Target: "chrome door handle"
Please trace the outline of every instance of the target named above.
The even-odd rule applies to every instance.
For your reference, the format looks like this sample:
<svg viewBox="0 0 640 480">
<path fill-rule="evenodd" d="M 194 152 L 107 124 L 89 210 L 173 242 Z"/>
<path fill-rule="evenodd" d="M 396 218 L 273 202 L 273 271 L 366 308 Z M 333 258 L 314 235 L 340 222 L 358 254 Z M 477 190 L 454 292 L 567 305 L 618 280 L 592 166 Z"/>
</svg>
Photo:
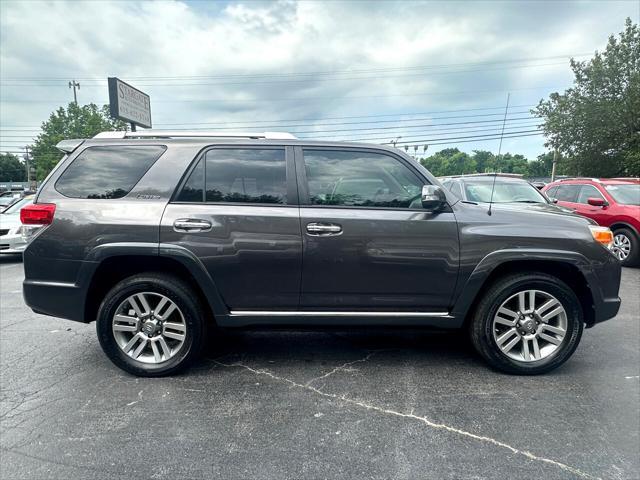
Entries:
<svg viewBox="0 0 640 480">
<path fill-rule="evenodd" d="M 211 230 L 212 226 L 211 222 L 206 220 L 198 219 L 182 218 L 175 220 L 173 226 L 175 231 L 183 233 L 188 232 L 205 232 Z"/>
<path fill-rule="evenodd" d="M 340 225 L 328 223 L 309 223 L 306 227 L 307 233 L 311 235 L 321 236 L 322 235 L 337 235 L 342 233 L 342 228 Z"/>
</svg>

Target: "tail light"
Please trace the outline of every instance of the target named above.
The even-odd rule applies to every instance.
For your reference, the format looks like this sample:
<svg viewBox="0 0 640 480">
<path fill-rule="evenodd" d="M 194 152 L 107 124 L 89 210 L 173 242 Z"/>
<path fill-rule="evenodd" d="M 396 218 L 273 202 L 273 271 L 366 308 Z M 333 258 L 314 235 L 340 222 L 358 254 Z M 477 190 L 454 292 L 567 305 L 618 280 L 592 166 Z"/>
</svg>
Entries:
<svg viewBox="0 0 640 480">
<path fill-rule="evenodd" d="M 22 224 L 29 225 L 48 225 L 53 222 L 56 206 L 55 204 L 32 204 L 22 208 L 20 211 L 20 219 Z"/>
</svg>

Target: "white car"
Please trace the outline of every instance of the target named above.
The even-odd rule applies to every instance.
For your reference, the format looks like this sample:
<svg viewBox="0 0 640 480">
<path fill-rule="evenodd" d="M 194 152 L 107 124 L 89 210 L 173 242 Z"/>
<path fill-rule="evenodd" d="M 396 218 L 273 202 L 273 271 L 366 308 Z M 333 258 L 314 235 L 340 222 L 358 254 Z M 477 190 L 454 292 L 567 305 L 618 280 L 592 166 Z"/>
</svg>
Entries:
<svg viewBox="0 0 640 480">
<path fill-rule="evenodd" d="M 23 198 L 11 205 L 0 213 L 0 254 L 21 254 L 27 246 L 29 238 L 33 232 L 33 227 L 22 225 L 20 218 L 20 209 L 25 206 L 33 202 L 34 196 L 30 195 Z"/>
</svg>

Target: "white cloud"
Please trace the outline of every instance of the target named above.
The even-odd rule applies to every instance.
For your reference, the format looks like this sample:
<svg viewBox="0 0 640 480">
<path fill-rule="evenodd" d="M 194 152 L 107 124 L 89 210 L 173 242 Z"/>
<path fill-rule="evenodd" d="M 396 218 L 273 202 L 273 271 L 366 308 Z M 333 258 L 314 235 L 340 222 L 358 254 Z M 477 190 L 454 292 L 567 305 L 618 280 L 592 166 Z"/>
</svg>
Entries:
<svg viewBox="0 0 640 480">
<path fill-rule="evenodd" d="M 73 78 L 81 79 L 80 102 L 107 102 L 106 76 L 117 76 L 150 93 L 155 124 L 209 122 L 251 122 L 266 120 L 393 114 L 502 106 L 508 90 L 512 92 L 512 104 L 534 104 L 553 89 L 565 87 L 572 78 L 565 60 L 550 60 L 537 63 L 563 63 L 523 69 L 526 59 L 587 52 L 603 47 L 608 36 L 622 29 L 624 17 L 635 15 L 633 2 L 584 3 L 564 2 L 406 2 L 230 2 L 225 4 L 198 2 L 1 2 L 0 121 L 4 129 L 0 150 L 32 132 L 7 132 L 11 125 L 38 126 L 54 108 L 73 98 L 66 83 Z M 249 78 L 235 75 L 367 70 L 368 74 L 312 75 L 295 77 L 298 82 L 282 82 L 283 77 Z M 508 145 L 532 156 L 542 151 L 542 139 L 535 137 L 511 140 Z M 417 66 L 464 64 L 468 66 L 416 70 Z M 478 144 L 460 143 L 461 148 L 493 147 L 484 141 Z M 510 65 L 484 63 L 524 58 Z M 151 79 L 157 77 L 194 76 L 190 79 Z M 41 83 L 15 79 L 19 77 L 42 78 Z M 418 132 L 407 129 L 396 134 L 406 136 Z M 328 128 L 319 126 L 304 129 L 320 131 Z M 380 72 L 391 67 L 406 70 Z"/>
</svg>

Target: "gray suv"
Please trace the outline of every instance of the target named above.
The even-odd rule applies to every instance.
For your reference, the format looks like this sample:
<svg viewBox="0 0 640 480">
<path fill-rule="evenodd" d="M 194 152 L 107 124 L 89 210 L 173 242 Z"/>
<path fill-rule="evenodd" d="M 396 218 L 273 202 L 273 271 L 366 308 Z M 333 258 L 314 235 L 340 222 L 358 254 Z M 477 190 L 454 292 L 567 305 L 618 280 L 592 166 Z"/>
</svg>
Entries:
<svg viewBox="0 0 640 480">
<path fill-rule="evenodd" d="M 549 371 L 569 359 L 578 344 L 584 329 L 615 316 L 619 308 L 620 264 L 608 249 L 612 232 L 581 217 L 560 212 L 521 210 L 516 206 L 460 201 L 415 160 L 396 149 L 370 145 L 299 140 L 287 134 L 228 134 L 144 131 L 140 132 L 106 132 L 88 140 L 67 140 L 58 145 L 66 154 L 43 184 L 34 203 L 20 212 L 24 224 L 41 225 L 24 253 L 24 299 L 35 312 L 82 322 L 96 321 L 100 345 L 117 366 L 139 376 L 169 375 L 187 366 L 199 354 L 207 333 L 218 328 L 269 326 L 410 326 L 467 329 L 477 351 L 493 367 L 510 373 L 533 374 Z"/>
</svg>

